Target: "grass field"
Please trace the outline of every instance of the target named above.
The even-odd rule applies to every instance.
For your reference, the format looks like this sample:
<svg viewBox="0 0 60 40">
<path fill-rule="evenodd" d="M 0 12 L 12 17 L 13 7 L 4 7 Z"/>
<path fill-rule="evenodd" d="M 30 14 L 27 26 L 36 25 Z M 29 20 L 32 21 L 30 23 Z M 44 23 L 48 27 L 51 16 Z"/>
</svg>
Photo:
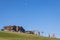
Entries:
<svg viewBox="0 0 60 40">
<path fill-rule="evenodd" d="M 15 32 L 10 32 L 0 31 L 0 40 L 60 40 L 60 39 L 52 38 L 50 38 L 39 36 L 34 35 L 30 34 L 21 33 Z"/>
</svg>

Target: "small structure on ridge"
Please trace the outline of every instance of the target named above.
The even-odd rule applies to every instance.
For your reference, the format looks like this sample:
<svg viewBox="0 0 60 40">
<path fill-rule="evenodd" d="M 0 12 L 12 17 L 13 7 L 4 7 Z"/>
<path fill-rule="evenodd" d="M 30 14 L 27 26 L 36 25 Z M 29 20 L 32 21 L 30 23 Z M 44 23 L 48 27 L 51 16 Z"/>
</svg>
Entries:
<svg viewBox="0 0 60 40">
<path fill-rule="evenodd" d="M 21 32 L 25 32 L 25 30 L 22 26 L 18 26 L 12 25 L 14 26 L 8 25 L 10 26 L 5 26 L 3 27 L 4 31 L 10 31 Z"/>
</svg>

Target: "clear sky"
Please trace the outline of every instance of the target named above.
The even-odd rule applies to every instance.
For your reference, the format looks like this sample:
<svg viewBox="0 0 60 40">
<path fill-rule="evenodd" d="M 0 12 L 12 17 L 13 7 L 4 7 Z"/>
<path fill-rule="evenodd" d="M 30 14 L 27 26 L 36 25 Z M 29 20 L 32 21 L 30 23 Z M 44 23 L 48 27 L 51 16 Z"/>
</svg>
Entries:
<svg viewBox="0 0 60 40">
<path fill-rule="evenodd" d="M 3 27 L 3 26 L 8 25 L 21 25 L 22 26 L 27 30 L 31 29 L 36 30 L 42 31 L 45 33 L 42 35 L 46 35 L 46 36 L 50 33 L 55 33 L 57 37 L 60 37 L 60 30 L 59 32 L 60 28 L 60 0 L 0 0 L 0 29 L 4 28 Z"/>
</svg>

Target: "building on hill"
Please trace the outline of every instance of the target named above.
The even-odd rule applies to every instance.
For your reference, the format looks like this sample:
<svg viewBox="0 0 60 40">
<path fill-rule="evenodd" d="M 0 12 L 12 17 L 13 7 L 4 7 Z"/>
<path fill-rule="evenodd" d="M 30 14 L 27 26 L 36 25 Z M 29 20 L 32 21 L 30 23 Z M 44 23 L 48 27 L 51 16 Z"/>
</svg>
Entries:
<svg viewBox="0 0 60 40">
<path fill-rule="evenodd" d="M 27 31 L 25 32 L 29 34 L 33 34 L 39 36 L 40 36 L 40 32 L 35 30 L 29 30 L 31 31 Z"/>
<path fill-rule="evenodd" d="M 52 34 L 49 34 L 50 39 L 51 38 L 55 38 L 55 34 L 54 33 L 50 33 Z"/>
<path fill-rule="evenodd" d="M 40 36 L 40 32 L 38 31 L 34 31 L 34 33 L 35 35 Z"/>
<path fill-rule="evenodd" d="M 8 25 L 10 26 L 4 26 L 3 30 L 4 28 L 4 31 L 12 31 L 21 32 L 25 32 L 25 30 L 22 26 L 18 26 L 12 25 L 14 26 Z"/>
</svg>

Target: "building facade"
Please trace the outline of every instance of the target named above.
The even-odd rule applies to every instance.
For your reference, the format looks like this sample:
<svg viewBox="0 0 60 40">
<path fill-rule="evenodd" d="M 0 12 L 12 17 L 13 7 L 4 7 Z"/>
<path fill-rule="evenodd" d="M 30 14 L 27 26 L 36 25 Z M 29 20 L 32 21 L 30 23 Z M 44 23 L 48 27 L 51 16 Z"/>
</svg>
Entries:
<svg viewBox="0 0 60 40">
<path fill-rule="evenodd" d="M 12 31 L 21 32 L 25 32 L 25 30 L 22 26 L 18 26 L 12 25 L 14 26 L 8 25 L 10 26 L 4 26 L 4 31 Z"/>
<path fill-rule="evenodd" d="M 50 39 L 51 38 L 55 38 L 55 34 L 54 33 L 50 33 L 52 34 L 49 34 Z"/>
<path fill-rule="evenodd" d="M 27 31 L 25 32 L 29 34 L 33 34 L 39 36 L 40 36 L 40 32 L 35 30 L 29 30 L 31 31 Z"/>
</svg>

